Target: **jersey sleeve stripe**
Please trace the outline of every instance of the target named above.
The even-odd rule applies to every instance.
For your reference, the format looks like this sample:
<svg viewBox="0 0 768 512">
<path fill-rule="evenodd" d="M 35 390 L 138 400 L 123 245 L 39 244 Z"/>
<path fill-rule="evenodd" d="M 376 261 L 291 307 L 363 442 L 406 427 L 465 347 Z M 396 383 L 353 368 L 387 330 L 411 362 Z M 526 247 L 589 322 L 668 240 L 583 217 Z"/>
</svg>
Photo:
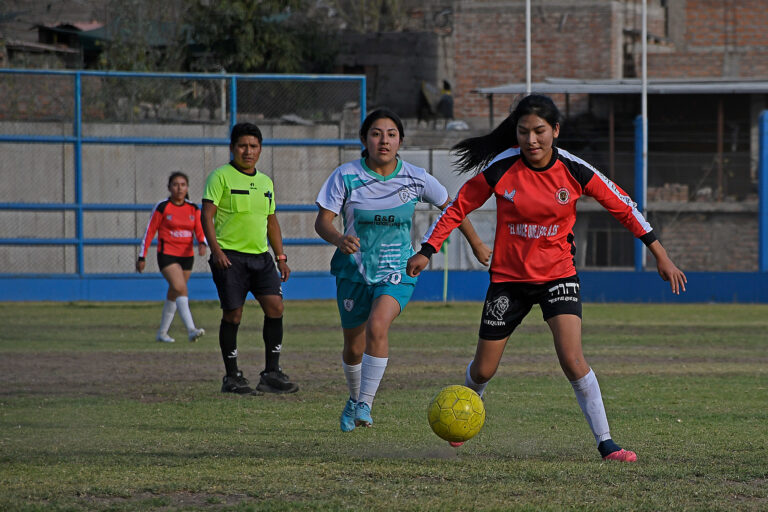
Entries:
<svg viewBox="0 0 768 512">
<path fill-rule="evenodd" d="M 160 214 L 159 210 L 162 205 L 168 201 L 164 200 L 156 203 L 152 210 L 148 224 L 143 237 L 139 252 L 139 256 L 143 258 L 145 257 L 152 240 L 154 237 L 160 222 Z"/>
</svg>

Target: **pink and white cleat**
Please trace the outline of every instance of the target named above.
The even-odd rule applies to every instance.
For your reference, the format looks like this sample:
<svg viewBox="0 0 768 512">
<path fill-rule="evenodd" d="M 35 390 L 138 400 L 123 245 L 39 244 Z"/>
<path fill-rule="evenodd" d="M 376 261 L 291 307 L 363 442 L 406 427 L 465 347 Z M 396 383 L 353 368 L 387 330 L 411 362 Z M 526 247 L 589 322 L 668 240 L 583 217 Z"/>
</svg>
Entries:
<svg viewBox="0 0 768 512">
<path fill-rule="evenodd" d="M 461 442 L 449 442 L 449 445 L 452 447 L 457 448 L 463 445 L 465 443 Z"/>
</svg>

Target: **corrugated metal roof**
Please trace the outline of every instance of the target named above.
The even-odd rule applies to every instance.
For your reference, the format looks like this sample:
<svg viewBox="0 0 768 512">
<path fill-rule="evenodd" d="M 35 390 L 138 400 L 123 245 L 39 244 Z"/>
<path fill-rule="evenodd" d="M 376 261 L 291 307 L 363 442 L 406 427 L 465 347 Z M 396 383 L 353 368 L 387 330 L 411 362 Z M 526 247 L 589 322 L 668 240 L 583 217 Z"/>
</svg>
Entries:
<svg viewBox="0 0 768 512">
<path fill-rule="evenodd" d="M 71 54 L 77 54 L 80 52 L 76 49 L 59 45 L 55 45 L 42 43 L 16 40 L 10 40 L 6 40 L 6 47 L 10 49 L 31 51 L 48 52 Z"/>
<path fill-rule="evenodd" d="M 768 93 L 768 79 L 648 79 L 647 94 L 753 94 Z M 640 79 L 619 79 L 587 80 L 560 78 L 548 78 L 543 82 L 531 83 L 531 92 L 548 94 L 561 93 L 612 94 L 641 94 L 642 84 Z M 518 94 L 526 92 L 526 83 L 510 83 L 498 86 L 477 88 L 471 91 L 482 94 Z"/>
</svg>

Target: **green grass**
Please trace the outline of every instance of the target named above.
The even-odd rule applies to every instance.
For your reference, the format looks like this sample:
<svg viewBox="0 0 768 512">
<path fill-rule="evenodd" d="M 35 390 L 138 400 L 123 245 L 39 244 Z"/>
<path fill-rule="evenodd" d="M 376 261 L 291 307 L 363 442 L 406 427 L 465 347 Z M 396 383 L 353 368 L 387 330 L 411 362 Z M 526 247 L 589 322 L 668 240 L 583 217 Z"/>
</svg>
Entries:
<svg viewBox="0 0 768 512">
<path fill-rule="evenodd" d="M 374 407 L 375 427 L 342 435 L 337 420 L 347 394 L 340 366 L 341 337 L 335 303 L 328 301 L 287 302 L 282 366 L 302 388 L 296 395 L 251 397 L 225 396 L 218 391 L 223 370 L 217 339 L 220 312 L 215 302 L 192 302 L 196 322 L 209 332 L 198 344 L 186 343 L 177 318 L 173 327 L 174 345 L 153 342 L 160 303 L 0 303 L 0 511 L 141 510 L 501 510 L 768 510 L 768 305 L 655 305 L 585 304 L 584 353 L 598 375 L 615 440 L 639 453 L 637 464 L 602 463 L 572 391 L 557 364 L 548 329 L 535 308 L 509 342 L 498 373 L 486 392 L 487 422 L 480 434 L 456 451 L 432 434 L 425 420 L 428 401 L 442 386 L 462 382 L 464 367 L 473 354 L 481 304 L 475 303 L 412 303 L 391 329 L 390 363 Z M 240 363 L 247 376 L 255 378 L 262 366 L 261 311 L 249 302 L 240 331 Z"/>
</svg>

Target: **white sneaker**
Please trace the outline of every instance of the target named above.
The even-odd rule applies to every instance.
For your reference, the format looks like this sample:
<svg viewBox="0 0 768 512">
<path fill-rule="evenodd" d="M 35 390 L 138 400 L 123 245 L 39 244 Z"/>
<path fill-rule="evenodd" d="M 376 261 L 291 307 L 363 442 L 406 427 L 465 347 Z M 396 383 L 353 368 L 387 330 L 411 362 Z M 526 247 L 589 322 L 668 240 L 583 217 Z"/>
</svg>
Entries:
<svg viewBox="0 0 768 512">
<path fill-rule="evenodd" d="M 159 342 L 171 343 L 175 342 L 175 339 L 171 337 L 166 333 L 158 333 L 156 339 Z"/>
<path fill-rule="evenodd" d="M 188 338 L 190 342 L 195 342 L 201 337 L 205 334 L 205 330 L 201 328 L 189 332 L 188 334 Z"/>
</svg>

